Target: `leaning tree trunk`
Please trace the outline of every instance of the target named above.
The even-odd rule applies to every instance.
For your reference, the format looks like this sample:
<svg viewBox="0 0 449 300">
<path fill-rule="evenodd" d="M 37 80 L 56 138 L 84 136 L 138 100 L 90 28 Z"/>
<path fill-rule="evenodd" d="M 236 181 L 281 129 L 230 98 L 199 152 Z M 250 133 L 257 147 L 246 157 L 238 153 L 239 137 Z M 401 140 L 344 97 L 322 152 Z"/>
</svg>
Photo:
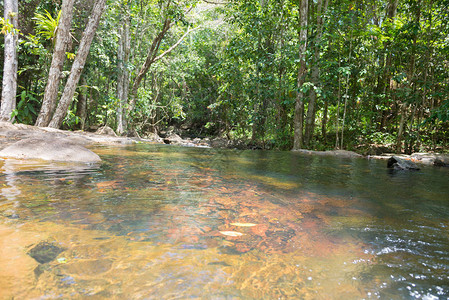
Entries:
<svg viewBox="0 0 449 300">
<path fill-rule="evenodd" d="M 125 112 L 125 108 L 128 101 L 129 81 L 129 72 L 127 67 L 129 60 L 130 49 L 129 26 L 129 17 L 125 17 L 122 24 L 123 26 L 120 30 L 121 35 L 117 54 L 118 64 L 117 94 L 117 98 L 119 101 L 119 106 L 117 112 L 117 133 L 122 136 L 127 130 L 127 125 Z"/>
<path fill-rule="evenodd" d="M 63 0 L 60 20 L 57 31 L 55 47 L 49 72 L 48 79 L 43 98 L 41 109 L 35 124 L 37 126 L 44 127 L 49 125 L 53 113 L 55 109 L 61 75 L 62 70 L 66 53 L 67 46 L 70 41 L 70 31 L 73 13 L 73 8 L 74 0 Z"/>
<path fill-rule="evenodd" d="M 153 63 L 155 62 L 158 51 L 162 41 L 168 31 L 172 27 L 171 19 L 166 18 L 163 25 L 162 29 L 154 39 L 147 55 L 146 59 L 144 63 L 140 69 L 133 83 L 131 93 L 131 98 L 128 107 L 128 113 L 130 113 L 134 108 L 137 96 L 138 89 L 144 77 Z"/>
<path fill-rule="evenodd" d="M 159 34 L 154 39 L 151 47 L 144 63 L 140 69 L 133 83 L 130 96 L 130 99 L 127 111 L 130 113 L 134 110 L 135 104 L 136 102 L 138 89 L 143 79 L 147 73 L 152 64 L 160 60 L 174 50 L 184 39 L 189 33 L 202 27 L 198 27 L 191 29 L 189 28 L 179 40 L 164 52 L 158 56 L 157 55 L 158 50 L 163 39 L 165 35 L 172 25 L 171 20 L 167 19 L 164 22 L 163 28 Z"/>
<path fill-rule="evenodd" d="M 18 26 L 18 0 L 4 0 L 4 19 L 13 26 L 12 30 L 8 31 L 5 36 L 4 43 L 4 69 L 3 74 L 2 95 L 0 111 L 0 120 L 12 122 L 13 120 L 12 113 L 16 106 L 17 78 L 18 61 L 17 52 L 18 32 L 16 31 Z"/>
<path fill-rule="evenodd" d="M 307 29 L 308 7 L 308 0 L 302 0 L 300 10 L 300 20 L 299 53 L 300 67 L 298 72 L 297 85 L 297 89 L 298 89 L 295 106 L 294 123 L 294 141 L 293 150 L 297 150 L 301 149 L 303 141 L 303 133 L 304 111 L 304 94 L 302 91 L 302 87 L 305 81 L 305 77 L 307 73 L 306 62 L 305 63 L 307 44 Z"/>
<path fill-rule="evenodd" d="M 71 72 L 66 84 L 64 91 L 54 115 L 49 125 L 52 128 L 59 128 L 62 124 L 63 120 L 67 113 L 69 107 L 72 102 L 75 91 L 88 56 L 90 48 L 92 42 L 99 24 L 100 19 L 105 7 L 106 0 L 96 0 L 79 46 L 78 53 L 71 68 Z"/>
</svg>

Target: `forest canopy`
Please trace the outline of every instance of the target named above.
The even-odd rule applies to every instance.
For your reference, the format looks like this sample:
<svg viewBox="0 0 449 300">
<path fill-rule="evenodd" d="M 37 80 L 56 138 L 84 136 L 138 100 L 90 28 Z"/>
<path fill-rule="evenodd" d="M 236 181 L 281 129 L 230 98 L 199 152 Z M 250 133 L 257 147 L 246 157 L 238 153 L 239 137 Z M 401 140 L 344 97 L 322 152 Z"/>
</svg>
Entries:
<svg viewBox="0 0 449 300">
<path fill-rule="evenodd" d="M 5 0 L 3 4 L 1 65 L 8 66 L 9 40 L 17 39 L 17 87 L 8 103 L 5 94 L 12 89 L 4 86 L 11 73 L 2 72 L 2 111 L 4 120 L 72 130 L 92 130 L 105 125 L 112 127 L 118 134 L 146 136 L 173 128 L 186 135 L 202 137 L 223 137 L 253 148 L 274 149 L 345 149 L 366 152 L 379 147 L 398 152 L 443 151 L 449 143 L 449 1 L 445 0 L 192 0 L 20 0 L 17 14 L 5 12 L 8 5 L 18 0 Z M 10 111 L 5 111 L 12 100 Z"/>
</svg>

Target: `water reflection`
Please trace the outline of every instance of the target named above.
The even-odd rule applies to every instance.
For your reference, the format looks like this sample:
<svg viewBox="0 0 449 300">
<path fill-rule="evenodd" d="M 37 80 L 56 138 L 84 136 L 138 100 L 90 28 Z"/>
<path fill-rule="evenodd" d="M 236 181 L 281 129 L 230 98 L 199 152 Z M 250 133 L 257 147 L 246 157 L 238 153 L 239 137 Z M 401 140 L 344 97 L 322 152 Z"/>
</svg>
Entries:
<svg viewBox="0 0 449 300">
<path fill-rule="evenodd" d="M 1 171 L 4 175 L 4 183 L 1 189 L 1 195 L 6 198 L 7 201 L 4 202 L 3 205 L 7 205 L 11 204 L 10 211 L 7 212 L 8 216 L 13 218 L 17 216 L 14 210 L 20 203 L 16 201 L 16 196 L 20 195 L 20 191 L 16 184 L 17 178 L 15 174 L 15 170 L 14 165 L 10 160 L 4 160 L 1 166 Z"/>
<path fill-rule="evenodd" d="M 234 151 L 137 145 L 113 148 L 100 146 L 97 150 L 105 162 L 100 166 L 75 170 L 19 170 L 4 166 L 1 179 L 7 193 L 12 186 L 19 192 L 1 201 L 0 241 L 3 249 L 0 265 L 6 269 L 0 276 L 0 296 L 12 298 L 75 297 L 167 299 L 192 297 L 225 299 L 300 298 L 306 299 L 327 298 L 359 299 L 370 298 L 439 297 L 448 293 L 449 254 L 447 180 L 447 169 L 425 169 L 418 172 L 389 175 L 383 162 L 365 160 L 317 157 L 285 152 Z M 25 253 L 40 241 L 49 241 L 65 249 L 54 261 L 40 265 Z M 9 218 L 11 209 L 17 217 Z"/>
</svg>

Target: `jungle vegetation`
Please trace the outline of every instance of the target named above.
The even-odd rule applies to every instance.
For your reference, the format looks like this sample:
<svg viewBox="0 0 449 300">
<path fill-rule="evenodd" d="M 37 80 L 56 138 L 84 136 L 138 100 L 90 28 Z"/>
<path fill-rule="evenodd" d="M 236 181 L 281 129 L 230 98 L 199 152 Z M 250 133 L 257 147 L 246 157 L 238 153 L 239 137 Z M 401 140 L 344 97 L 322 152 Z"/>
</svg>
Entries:
<svg viewBox="0 0 449 300">
<path fill-rule="evenodd" d="M 133 0 L 4 0 L 0 62 L 4 66 L 0 116 L 2 120 L 73 130 L 92 130 L 105 125 L 112 127 L 118 134 L 145 136 L 172 128 L 182 129 L 184 133 L 201 137 L 223 137 L 244 142 L 246 146 L 268 149 L 343 149 L 365 151 L 371 147 L 384 146 L 395 152 L 440 151 L 446 149 L 449 141 L 449 0 Z"/>
</svg>

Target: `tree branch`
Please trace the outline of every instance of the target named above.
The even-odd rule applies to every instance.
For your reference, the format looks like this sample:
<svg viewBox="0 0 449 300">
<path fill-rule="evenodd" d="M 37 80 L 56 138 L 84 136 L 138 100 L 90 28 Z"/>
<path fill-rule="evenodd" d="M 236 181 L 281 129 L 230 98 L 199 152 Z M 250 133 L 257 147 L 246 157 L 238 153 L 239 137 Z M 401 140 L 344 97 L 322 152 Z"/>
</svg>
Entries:
<svg viewBox="0 0 449 300">
<path fill-rule="evenodd" d="M 225 5 L 230 3 L 228 2 L 218 2 L 207 0 L 202 0 L 205 2 L 209 4 L 221 5 Z"/>
<path fill-rule="evenodd" d="M 161 59 L 175 49 L 184 39 L 189 33 L 198 29 L 202 27 L 200 26 L 192 29 L 188 29 L 180 39 L 168 49 L 160 55 L 154 58 L 152 62 L 154 63 L 155 62 Z"/>
</svg>

